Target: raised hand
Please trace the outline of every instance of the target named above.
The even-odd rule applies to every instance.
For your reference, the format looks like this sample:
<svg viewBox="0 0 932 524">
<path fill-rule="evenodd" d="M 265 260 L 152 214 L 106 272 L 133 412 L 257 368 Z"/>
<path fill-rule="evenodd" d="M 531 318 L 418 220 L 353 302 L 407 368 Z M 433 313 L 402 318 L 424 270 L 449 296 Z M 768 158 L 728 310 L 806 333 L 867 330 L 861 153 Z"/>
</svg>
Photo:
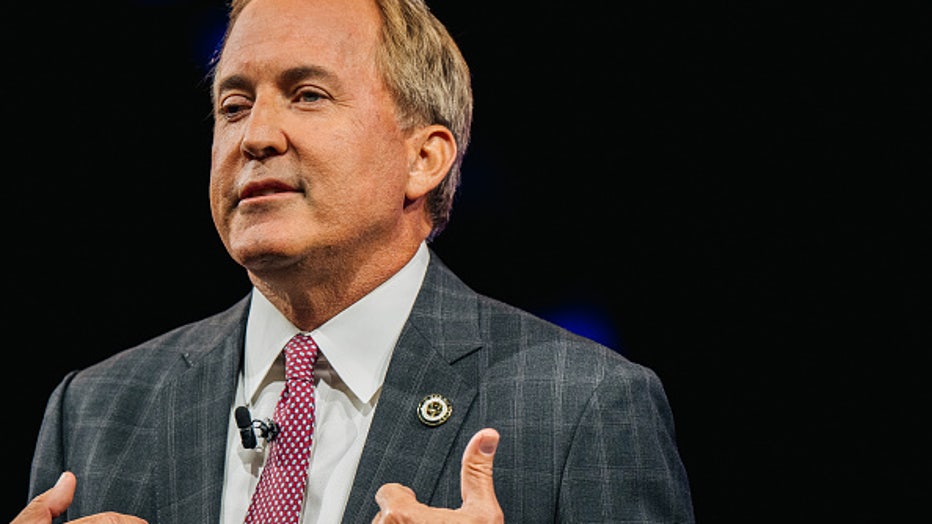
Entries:
<svg viewBox="0 0 932 524">
<path fill-rule="evenodd" d="M 73 499 L 77 481 L 73 473 L 65 471 L 53 487 L 33 498 L 29 503 L 9 524 L 51 524 L 52 519 L 63 514 L 71 503 Z M 146 521 L 136 517 L 111 512 L 107 512 L 69 521 L 75 524 L 146 524 Z"/>
<path fill-rule="evenodd" d="M 461 475 L 461 492 L 463 503 L 459 509 L 437 508 L 430 507 L 417 501 L 415 494 L 410 488 L 396 483 L 385 484 L 378 491 L 375 497 L 380 509 L 373 520 L 373 524 L 432 524 L 440 522 L 447 523 L 503 523 L 504 519 L 502 511 L 495 494 L 493 480 L 493 462 L 499 439 L 499 433 L 491 428 L 485 428 L 476 433 L 467 445 L 462 458 Z"/>
</svg>

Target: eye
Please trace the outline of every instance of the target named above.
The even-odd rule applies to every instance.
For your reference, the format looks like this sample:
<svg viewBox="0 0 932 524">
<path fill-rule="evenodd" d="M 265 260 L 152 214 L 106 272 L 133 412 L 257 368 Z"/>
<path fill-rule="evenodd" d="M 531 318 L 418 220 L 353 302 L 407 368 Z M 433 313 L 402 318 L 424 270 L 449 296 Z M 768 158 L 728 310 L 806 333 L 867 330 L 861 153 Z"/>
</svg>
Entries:
<svg viewBox="0 0 932 524">
<path fill-rule="evenodd" d="M 317 89 L 307 88 L 302 88 L 297 93 L 295 97 L 295 102 L 303 104 L 312 104 L 325 99 L 326 95 Z"/>
<path fill-rule="evenodd" d="M 250 100 L 244 96 L 240 95 L 232 95 L 227 97 L 226 97 L 220 102 L 217 113 L 221 116 L 228 120 L 234 120 L 242 116 L 250 109 L 252 104 Z"/>
</svg>

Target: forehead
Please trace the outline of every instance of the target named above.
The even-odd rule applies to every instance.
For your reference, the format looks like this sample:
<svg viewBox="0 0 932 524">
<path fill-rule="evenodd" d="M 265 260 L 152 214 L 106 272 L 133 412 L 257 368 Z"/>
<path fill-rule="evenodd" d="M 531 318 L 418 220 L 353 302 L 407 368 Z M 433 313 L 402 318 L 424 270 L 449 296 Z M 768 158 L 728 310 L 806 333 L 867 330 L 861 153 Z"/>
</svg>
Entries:
<svg viewBox="0 0 932 524">
<path fill-rule="evenodd" d="M 297 63 L 337 70 L 374 66 L 374 54 L 378 42 L 381 19 L 375 3 L 370 0 L 253 0 L 244 9 L 237 19 L 224 45 L 217 70 L 218 76 L 224 75 L 226 70 L 234 70 L 239 74 L 251 70 L 276 69 L 280 67 L 292 67 Z"/>
</svg>

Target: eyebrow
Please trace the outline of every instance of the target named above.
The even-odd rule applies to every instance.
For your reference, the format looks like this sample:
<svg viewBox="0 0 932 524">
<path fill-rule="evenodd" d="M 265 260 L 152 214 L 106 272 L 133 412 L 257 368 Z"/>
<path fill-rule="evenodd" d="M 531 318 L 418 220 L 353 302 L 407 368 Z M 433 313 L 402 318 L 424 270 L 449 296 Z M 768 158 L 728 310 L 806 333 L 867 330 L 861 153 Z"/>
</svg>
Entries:
<svg viewBox="0 0 932 524">
<path fill-rule="evenodd" d="M 337 80 L 335 74 L 328 70 L 317 66 L 302 66 L 285 70 L 280 76 L 280 83 L 284 85 L 291 85 L 307 79 L 319 79 L 334 82 Z"/>
<path fill-rule="evenodd" d="M 320 79 L 332 82 L 337 82 L 336 75 L 324 68 L 317 66 L 300 66 L 285 70 L 279 75 L 278 82 L 280 85 L 289 86 L 304 80 L 311 79 Z M 215 93 L 221 93 L 231 90 L 242 90 L 249 91 L 255 83 L 243 75 L 235 74 L 222 78 L 217 84 Z"/>
</svg>

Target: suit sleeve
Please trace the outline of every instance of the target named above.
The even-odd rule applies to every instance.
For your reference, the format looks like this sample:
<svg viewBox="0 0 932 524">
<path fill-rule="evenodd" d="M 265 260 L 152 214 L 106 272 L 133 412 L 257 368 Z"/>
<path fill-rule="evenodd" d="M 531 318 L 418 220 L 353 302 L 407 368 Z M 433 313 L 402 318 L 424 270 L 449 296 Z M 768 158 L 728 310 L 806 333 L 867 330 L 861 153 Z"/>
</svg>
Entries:
<svg viewBox="0 0 932 524">
<path fill-rule="evenodd" d="M 676 445 L 672 412 L 660 380 L 651 370 L 638 366 L 625 366 L 608 375 L 589 398 L 575 431 L 560 486 L 559 507 L 560 522 L 586 522 L 693 523 L 694 519 L 688 479 Z"/>
<path fill-rule="evenodd" d="M 63 414 L 62 406 L 67 389 L 76 372 L 70 372 L 54 390 L 47 403 L 32 460 L 28 498 L 29 500 L 52 487 L 65 470 L 63 444 L 62 440 Z"/>
</svg>

